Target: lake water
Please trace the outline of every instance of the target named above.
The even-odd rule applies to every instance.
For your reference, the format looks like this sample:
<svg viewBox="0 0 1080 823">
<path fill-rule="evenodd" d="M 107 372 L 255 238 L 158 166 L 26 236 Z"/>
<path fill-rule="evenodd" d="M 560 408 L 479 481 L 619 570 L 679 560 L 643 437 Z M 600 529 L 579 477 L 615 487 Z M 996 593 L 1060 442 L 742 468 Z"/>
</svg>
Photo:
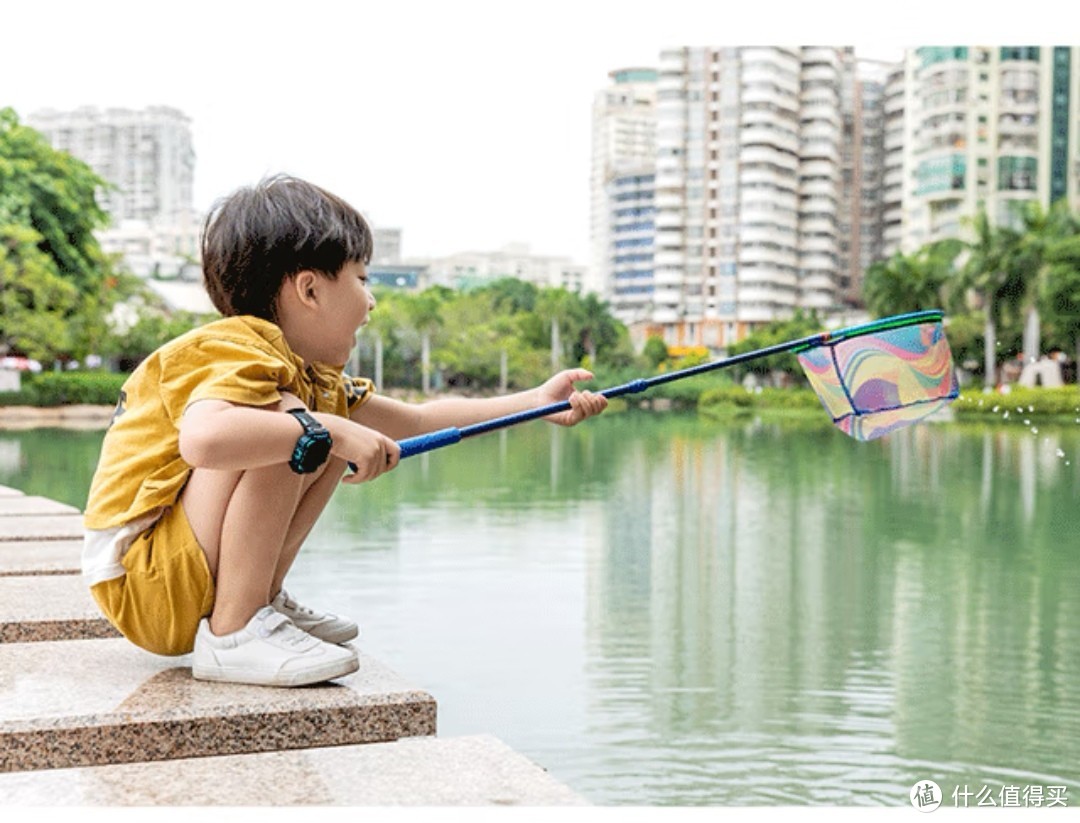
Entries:
<svg viewBox="0 0 1080 823">
<path fill-rule="evenodd" d="M 754 423 L 716 424 L 695 417 L 632 413 L 605 416 L 570 430 L 532 423 L 408 460 L 372 485 L 339 488 L 289 581 L 300 599 L 354 616 L 364 627 L 360 646 L 438 698 L 440 736 L 491 732 L 597 804 L 758 805 L 907 805 L 911 785 L 927 778 L 941 785 L 948 805 L 990 796 L 998 803 L 1065 792 L 1070 806 L 1080 805 L 1080 427 L 923 425 L 871 443 L 856 443 L 828 426 Z M 101 432 L 0 432 L 0 484 L 83 505 Z"/>
</svg>

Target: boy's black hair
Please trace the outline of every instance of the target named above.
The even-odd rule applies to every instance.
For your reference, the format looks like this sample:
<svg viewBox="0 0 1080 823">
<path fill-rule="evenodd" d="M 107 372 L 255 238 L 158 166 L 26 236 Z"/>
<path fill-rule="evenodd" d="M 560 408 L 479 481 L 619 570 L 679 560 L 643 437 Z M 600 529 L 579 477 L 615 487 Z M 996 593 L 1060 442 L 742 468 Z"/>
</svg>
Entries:
<svg viewBox="0 0 1080 823">
<path fill-rule="evenodd" d="M 310 183 L 291 176 L 279 175 L 263 179 L 257 185 L 241 188 L 214 204 L 206 220 L 201 246 L 205 286 L 215 307 L 225 316 L 248 314 L 272 321 L 276 320 L 276 298 L 285 278 L 307 269 L 335 279 L 347 262 L 370 262 L 373 244 L 372 233 L 363 216 L 342 199 Z"/>
</svg>

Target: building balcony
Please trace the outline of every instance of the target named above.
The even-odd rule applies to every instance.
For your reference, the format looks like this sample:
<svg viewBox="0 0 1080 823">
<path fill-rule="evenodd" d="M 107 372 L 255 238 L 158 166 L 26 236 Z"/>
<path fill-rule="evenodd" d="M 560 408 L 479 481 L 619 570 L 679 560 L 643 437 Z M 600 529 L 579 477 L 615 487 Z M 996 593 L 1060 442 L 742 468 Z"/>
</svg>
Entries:
<svg viewBox="0 0 1080 823">
<path fill-rule="evenodd" d="M 842 159 L 839 144 L 832 140 L 814 139 L 812 140 L 803 140 L 798 150 L 804 159 L 808 159 L 815 158 L 828 160 L 839 165 Z"/>
<path fill-rule="evenodd" d="M 829 180 L 810 179 L 800 183 L 799 190 L 800 194 L 805 197 L 813 197 L 817 196 L 834 199 L 838 197 L 838 191 L 839 187 L 836 182 Z"/>
<path fill-rule="evenodd" d="M 673 228 L 681 228 L 685 223 L 685 216 L 681 210 L 667 210 L 655 214 L 654 223 L 657 230 Z"/>
<path fill-rule="evenodd" d="M 752 145 L 742 149 L 739 154 L 739 160 L 741 164 L 748 165 L 763 163 L 774 165 L 793 172 L 799 168 L 799 162 L 797 158 L 772 146 Z"/>
<path fill-rule="evenodd" d="M 839 175 L 839 166 L 831 160 L 820 158 L 808 158 L 799 163 L 798 168 L 799 177 L 831 177 Z"/>
<path fill-rule="evenodd" d="M 799 250 L 804 259 L 810 255 L 819 254 L 836 257 L 839 253 L 839 245 L 835 236 L 829 236 L 809 235 L 801 238 L 799 244 Z"/>
<path fill-rule="evenodd" d="M 839 87 L 840 78 L 837 66 L 816 63 L 808 66 L 804 65 L 801 76 L 804 82 L 817 81 L 823 81 L 836 84 Z"/>
<path fill-rule="evenodd" d="M 802 123 L 815 122 L 821 122 L 828 123 L 839 132 L 842 127 L 842 121 L 839 111 L 839 102 L 832 104 L 821 101 L 817 101 L 801 104 L 799 118 Z"/>
<path fill-rule="evenodd" d="M 653 205 L 657 209 L 658 217 L 668 211 L 671 210 L 681 213 L 685 205 L 685 196 L 681 191 L 677 193 L 662 193 L 658 192 L 654 197 Z"/>
<path fill-rule="evenodd" d="M 831 219 L 819 216 L 809 216 L 803 218 L 800 222 L 800 230 L 805 233 L 819 233 L 834 234 L 837 229 L 835 219 Z"/>
<path fill-rule="evenodd" d="M 792 244 L 794 241 L 794 236 L 779 233 L 776 227 L 772 225 L 763 226 L 757 225 L 753 225 L 739 228 L 738 235 L 741 244 L 744 246 L 757 243 L 778 243 L 780 237 L 789 237 Z"/>
<path fill-rule="evenodd" d="M 790 95 L 783 92 L 780 88 L 775 86 L 770 81 L 769 85 L 745 84 L 741 96 L 741 101 L 744 106 L 748 104 L 763 103 L 782 109 L 796 110 L 796 103 Z"/>
<path fill-rule="evenodd" d="M 754 145 L 763 146 L 770 146 L 793 153 L 797 154 L 799 150 L 799 140 L 797 135 L 779 131 L 775 129 L 755 125 L 745 127 L 739 131 L 739 143 L 742 148 Z"/>
<path fill-rule="evenodd" d="M 740 248 L 739 259 L 741 264 L 761 266 L 775 266 L 780 267 L 785 266 L 796 267 L 798 263 L 798 255 L 793 248 L 787 250 L 748 243 L 744 243 Z"/>
<path fill-rule="evenodd" d="M 660 247 L 654 248 L 654 265 L 657 272 L 656 277 L 658 283 L 665 282 L 666 275 L 661 275 L 662 267 L 681 267 L 685 265 L 686 257 L 684 252 L 680 250 L 664 249 Z"/>
<path fill-rule="evenodd" d="M 798 186 L 798 181 L 793 173 L 776 171 L 766 167 L 758 167 L 751 166 L 743 168 L 740 172 L 739 179 L 740 185 L 744 187 L 752 186 L 756 184 L 776 186 L 786 191 L 795 192 Z"/>
</svg>

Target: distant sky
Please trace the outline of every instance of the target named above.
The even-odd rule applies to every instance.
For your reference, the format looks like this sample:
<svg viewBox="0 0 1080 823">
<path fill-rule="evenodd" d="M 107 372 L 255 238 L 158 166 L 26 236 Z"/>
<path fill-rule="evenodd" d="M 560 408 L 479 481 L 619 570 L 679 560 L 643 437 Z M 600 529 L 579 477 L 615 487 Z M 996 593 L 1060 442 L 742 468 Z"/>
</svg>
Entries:
<svg viewBox="0 0 1080 823">
<path fill-rule="evenodd" d="M 0 106 L 12 105 L 21 116 L 44 107 L 172 105 L 192 117 L 196 156 L 195 207 L 203 209 L 232 189 L 274 172 L 296 173 L 345 197 L 379 225 L 401 227 L 406 255 L 433 255 L 526 242 L 537 252 L 587 259 L 591 100 L 613 68 L 656 65 L 661 48 L 682 45 L 854 43 L 860 56 L 893 57 L 908 43 L 957 42 L 1011 42 L 1040 43 L 1037 32 L 1080 32 L 1036 3 L 973 4 L 977 11 L 960 14 L 945 0 L 889 2 L 747 2 L 743 0 L 550 0 L 539 2 L 470 0 L 357 2 L 249 0 L 57 0 L 43 4 L 0 0 Z"/>
</svg>

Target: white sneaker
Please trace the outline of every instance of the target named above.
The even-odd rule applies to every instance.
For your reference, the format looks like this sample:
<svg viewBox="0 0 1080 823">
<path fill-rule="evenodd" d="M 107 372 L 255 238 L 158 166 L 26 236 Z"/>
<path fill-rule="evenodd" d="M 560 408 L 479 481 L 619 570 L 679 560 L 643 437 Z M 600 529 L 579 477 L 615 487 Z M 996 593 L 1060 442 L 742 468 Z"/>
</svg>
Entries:
<svg viewBox="0 0 1080 823">
<path fill-rule="evenodd" d="M 358 669 L 358 658 L 354 650 L 324 642 L 300 630 L 285 616 L 268 606 L 260 609 L 242 630 L 218 638 L 211 632 L 206 617 L 200 622 L 194 646 L 192 673 L 195 679 L 272 686 L 298 686 L 321 682 L 346 675 Z"/>
<path fill-rule="evenodd" d="M 275 610 L 289 618 L 298 628 L 325 642 L 339 644 L 353 640 L 359 636 L 359 628 L 355 622 L 329 613 L 321 613 L 300 604 L 290 597 L 286 590 L 281 589 L 277 596 L 271 601 L 271 605 Z"/>
</svg>

